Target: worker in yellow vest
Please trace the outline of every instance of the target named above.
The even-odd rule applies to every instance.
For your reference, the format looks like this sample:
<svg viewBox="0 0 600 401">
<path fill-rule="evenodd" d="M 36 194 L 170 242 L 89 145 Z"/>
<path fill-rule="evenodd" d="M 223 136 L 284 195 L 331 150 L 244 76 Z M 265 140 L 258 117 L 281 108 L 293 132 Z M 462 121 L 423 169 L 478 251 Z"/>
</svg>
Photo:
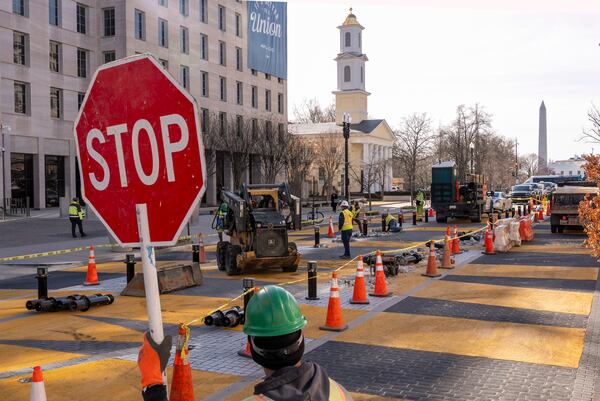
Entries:
<svg viewBox="0 0 600 401">
<path fill-rule="evenodd" d="M 289 401 L 302 400 L 325 401 L 352 401 L 352 397 L 344 387 L 329 377 L 323 368 L 314 362 L 302 361 L 305 348 L 303 329 L 307 323 L 294 296 L 280 286 L 270 285 L 262 288 L 252 296 L 246 307 L 245 316 L 244 332 L 248 337 L 252 359 L 264 369 L 266 377 L 254 387 L 254 395 L 246 398 L 242 401 Z M 172 338 L 168 335 L 159 346 L 146 332 L 142 348 L 139 353 L 138 365 L 141 372 L 144 401 L 167 401 L 166 387 L 163 382 L 162 374 L 168 362 L 171 350 Z"/>
<path fill-rule="evenodd" d="M 398 220 L 390 213 L 384 213 L 383 216 L 385 219 L 385 227 L 386 227 L 385 231 L 388 232 L 400 232 L 401 228 L 399 227 Z"/>
<path fill-rule="evenodd" d="M 71 229 L 73 238 L 77 237 L 76 234 L 76 227 L 78 227 L 81 237 L 85 237 L 86 235 L 83 230 L 82 223 L 85 216 L 85 212 L 81 206 L 79 202 L 78 198 L 74 197 L 69 205 L 68 211 L 69 215 L 69 219 L 71 223 Z"/>
<path fill-rule="evenodd" d="M 352 236 L 353 224 L 354 213 L 349 210 L 349 204 L 345 199 L 340 205 L 342 210 L 339 215 L 338 225 L 341 233 L 341 237 L 344 248 L 344 254 L 339 257 L 347 260 L 351 258 L 350 249 L 350 240 Z"/>
</svg>

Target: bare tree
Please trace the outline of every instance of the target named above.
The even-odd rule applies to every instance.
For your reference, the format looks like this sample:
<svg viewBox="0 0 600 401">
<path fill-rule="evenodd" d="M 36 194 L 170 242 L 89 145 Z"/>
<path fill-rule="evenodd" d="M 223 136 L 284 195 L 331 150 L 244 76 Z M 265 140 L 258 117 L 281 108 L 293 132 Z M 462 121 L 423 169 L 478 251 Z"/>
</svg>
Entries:
<svg viewBox="0 0 600 401">
<path fill-rule="evenodd" d="M 323 134 L 311 141 L 313 149 L 313 160 L 316 167 L 323 173 L 324 181 L 322 189 L 322 195 L 329 196 L 333 190 L 334 181 L 339 172 L 344 159 L 343 137 L 341 133 L 333 132 Z"/>
<path fill-rule="evenodd" d="M 583 130 L 582 138 L 590 142 L 596 143 L 600 143 L 600 111 L 596 105 L 593 104 L 588 112 L 588 122 L 591 123 L 591 128 Z"/>
<path fill-rule="evenodd" d="M 288 182 L 290 187 L 290 191 L 297 196 L 302 197 L 302 188 L 304 181 L 308 174 L 312 165 L 314 154 L 312 146 L 297 135 L 288 134 L 288 149 L 285 168 Z"/>
<path fill-rule="evenodd" d="M 259 133 L 256 142 L 256 148 L 260 150 L 261 171 L 265 182 L 272 183 L 276 181 L 278 175 L 284 168 L 288 160 L 289 144 L 289 140 L 290 134 L 284 131 L 280 132 L 274 131 L 271 121 L 263 121 L 259 123 Z"/>
<path fill-rule="evenodd" d="M 243 176 L 248 168 L 251 154 L 255 151 L 255 141 L 252 135 L 252 130 L 251 119 L 238 115 L 227 118 L 225 114 L 220 114 L 217 118 L 218 124 L 220 148 L 229 155 L 231 162 L 231 168 L 234 184 L 234 188 L 239 188 L 243 181 Z"/>
<path fill-rule="evenodd" d="M 363 161 L 359 166 L 351 165 L 349 172 L 350 178 L 361 186 L 361 192 L 367 194 L 369 204 L 369 208 L 371 211 L 371 200 L 375 185 L 381 182 L 381 168 L 382 162 L 376 159 L 377 155 L 373 152 L 368 155 L 369 159 L 365 162 Z"/>
<path fill-rule="evenodd" d="M 404 170 L 404 174 L 407 179 L 409 189 L 413 198 L 416 187 L 415 188 L 417 170 L 418 166 L 429 156 L 434 137 L 431 127 L 431 122 L 425 113 L 415 113 L 404 119 L 399 129 L 394 132 L 395 136 L 394 153 L 395 158 L 399 161 Z M 382 178 L 386 173 L 382 173 Z"/>
<path fill-rule="evenodd" d="M 538 168 L 538 155 L 535 153 L 530 153 L 525 155 L 524 155 L 519 158 L 519 165 L 520 163 L 519 173 L 525 175 L 525 178 L 533 176 L 537 172 Z"/>
<path fill-rule="evenodd" d="M 294 107 L 294 115 L 296 123 L 316 123 L 335 122 L 335 105 L 332 103 L 324 108 L 320 105 L 316 98 L 304 99 L 299 106 Z"/>
</svg>

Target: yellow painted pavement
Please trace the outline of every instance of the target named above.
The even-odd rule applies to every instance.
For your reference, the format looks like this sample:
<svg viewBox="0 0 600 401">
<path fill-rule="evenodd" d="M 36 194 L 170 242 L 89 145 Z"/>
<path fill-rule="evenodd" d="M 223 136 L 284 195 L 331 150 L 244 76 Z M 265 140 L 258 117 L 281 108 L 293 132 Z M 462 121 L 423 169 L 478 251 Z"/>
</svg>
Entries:
<svg viewBox="0 0 600 401">
<path fill-rule="evenodd" d="M 578 255 L 580 254 L 591 255 L 591 250 L 584 247 L 580 245 L 566 245 L 558 244 L 536 245 L 530 245 L 525 243 L 520 247 L 513 247 L 510 251 L 511 253 L 516 252 L 520 253 L 527 252 L 534 252 L 557 253 L 561 253 Z"/>
<path fill-rule="evenodd" d="M 341 334 L 336 340 L 356 343 L 471 356 L 475 356 L 576 368 L 582 352 L 585 330 L 579 329 L 465 319 L 383 312 L 378 318 L 370 320 Z"/>
<path fill-rule="evenodd" d="M 26 347 L 0 344 L 0 372 L 4 372 L 18 370 L 39 365 L 43 365 L 66 361 L 72 359 L 85 356 L 80 354 L 63 352 Z M 4 388 L 0 383 L 0 390 Z M 25 397 L 14 399 L 27 399 Z M 0 391 L 0 397 L 4 392 Z"/>
<path fill-rule="evenodd" d="M 520 308 L 533 309 L 546 311 L 589 315 L 593 298 L 593 293 L 574 292 L 544 289 L 516 287 L 445 281 L 436 281 L 431 285 L 415 294 L 415 296 L 455 301 Z"/>
<path fill-rule="evenodd" d="M 110 359 L 101 361 L 84 363 L 72 366 L 43 371 L 48 400 L 55 401 L 71 401 L 96 400 L 101 399 L 113 401 L 124 401 L 141 400 L 140 374 L 136 362 L 127 361 L 116 359 Z M 237 377 L 209 372 L 192 370 L 192 376 L 194 387 L 194 395 L 197 400 L 203 399 L 237 381 Z M 11 395 L 10 400 L 24 400 L 29 399 L 31 384 L 18 381 L 31 375 L 27 375 L 0 380 L 0 400 L 4 401 L 3 396 L 7 394 Z M 168 368 L 167 375 L 170 381 L 172 374 L 172 369 Z"/>
<path fill-rule="evenodd" d="M 575 267 L 553 266 L 519 265 L 497 265 L 475 264 L 469 264 L 454 272 L 453 275 L 474 275 L 496 277 L 512 277 L 535 278 L 563 279 L 570 280 L 596 280 L 598 275 L 598 268 L 581 268 Z"/>
</svg>

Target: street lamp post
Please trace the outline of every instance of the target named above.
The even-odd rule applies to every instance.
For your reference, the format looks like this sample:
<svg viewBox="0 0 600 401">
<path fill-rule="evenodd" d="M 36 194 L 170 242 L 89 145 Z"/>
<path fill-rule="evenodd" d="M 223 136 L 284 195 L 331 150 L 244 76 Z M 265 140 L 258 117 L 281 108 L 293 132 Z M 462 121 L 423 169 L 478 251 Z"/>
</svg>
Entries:
<svg viewBox="0 0 600 401">
<path fill-rule="evenodd" d="M 5 156 L 6 150 L 5 145 L 5 141 L 4 128 L 6 127 L 9 133 L 11 128 L 2 124 L 0 127 L 0 134 L 2 138 L 0 150 L 2 158 L 1 157 L 2 169 L 2 204 L 3 216 L 6 216 L 6 174 L 5 169 L 6 171 Z"/>
<path fill-rule="evenodd" d="M 349 146 L 348 139 L 349 141 L 350 131 L 351 117 L 349 113 L 343 113 L 343 134 L 345 142 L 345 170 L 344 175 L 345 197 L 347 202 L 351 201 L 350 200 L 349 185 Z"/>
<path fill-rule="evenodd" d="M 474 145 L 471 141 L 470 146 L 470 168 L 471 174 L 474 174 Z"/>
</svg>

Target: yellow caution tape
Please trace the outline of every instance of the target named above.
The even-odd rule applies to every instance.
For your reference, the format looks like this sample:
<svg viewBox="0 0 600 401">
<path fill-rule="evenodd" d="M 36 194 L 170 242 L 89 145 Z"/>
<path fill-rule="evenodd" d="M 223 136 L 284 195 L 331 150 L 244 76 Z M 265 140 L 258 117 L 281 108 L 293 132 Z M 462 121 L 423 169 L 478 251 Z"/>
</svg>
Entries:
<svg viewBox="0 0 600 401">
<path fill-rule="evenodd" d="M 0 258 L 0 262 L 19 260 L 29 259 L 64 254 L 81 251 L 85 250 L 90 249 L 90 246 L 83 246 L 79 247 L 70 249 L 51 251 L 39 253 Z M 99 245 L 94 245 L 94 249 L 101 248 L 111 247 L 114 245 L 108 244 L 101 244 Z"/>
</svg>

